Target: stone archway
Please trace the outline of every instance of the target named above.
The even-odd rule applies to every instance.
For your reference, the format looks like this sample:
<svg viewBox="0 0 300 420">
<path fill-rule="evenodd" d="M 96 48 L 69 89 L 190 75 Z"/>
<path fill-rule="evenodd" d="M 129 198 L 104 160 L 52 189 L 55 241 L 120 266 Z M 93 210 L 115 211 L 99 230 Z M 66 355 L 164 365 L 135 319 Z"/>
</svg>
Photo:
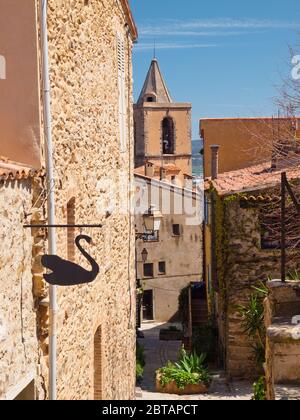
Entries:
<svg viewBox="0 0 300 420">
<path fill-rule="evenodd" d="M 103 396 L 102 372 L 102 333 L 101 326 L 99 326 L 94 336 L 94 400 L 102 400 Z"/>
</svg>

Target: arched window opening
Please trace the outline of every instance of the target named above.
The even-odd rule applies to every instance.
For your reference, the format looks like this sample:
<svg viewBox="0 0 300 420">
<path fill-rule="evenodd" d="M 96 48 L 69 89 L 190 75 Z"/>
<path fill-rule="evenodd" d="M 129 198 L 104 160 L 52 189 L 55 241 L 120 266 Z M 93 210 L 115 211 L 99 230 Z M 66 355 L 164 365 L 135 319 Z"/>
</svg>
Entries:
<svg viewBox="0 0 300 420">
<path fill-rule="evenodd" d="M 147 94 L 144 99 L 146 103 L 147 102 L 157 102 L 157 98 L 155 94 L 154 93 L 152 94 Z"/>
<path fill-rule="evenodd" d="M 163 154 L 174 154 L 175 152 L 175 143 L 174 122 L 172 118 L 168 117 L 165 117 L 162 123 L 162 132 L 163 150 Z"/>
</svg>

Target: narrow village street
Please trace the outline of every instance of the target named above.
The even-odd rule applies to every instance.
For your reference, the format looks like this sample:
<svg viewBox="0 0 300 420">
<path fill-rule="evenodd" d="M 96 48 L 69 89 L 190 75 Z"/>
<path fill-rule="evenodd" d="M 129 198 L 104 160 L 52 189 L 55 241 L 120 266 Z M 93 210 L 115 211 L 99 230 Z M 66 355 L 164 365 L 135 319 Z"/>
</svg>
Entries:
<svg viewBox="0 0 300 420">
<path fill-rule="evenodd" d="M 99 416 L 120 415 L 133 419 L 144 413 L 148 415 L 197 415 L 202 412 L 199 401 L 214 400 L 253 401 L 300 400 L 300 0 L 279 1 L 271 7 L 264 2 L 173 0 L 0 0 L 0 401 L 98 401 L 93 406 Z"/>
<path fill-rule="evenodd" d="M 147 322 L 142 325 L 142 330 L 146 338 L 138 340 L 145 349 L 146 364 L 144 374 L 144 378 L 140 387 L 137 391 L 137 399 L 140 400 L 225 400 L 250 400 L 252 396 L 252 384 L 247 382 L 236 382 L 229 384 L 220 372 L 215 372 L 213 382 L 209 394 L 205 395 L 197 395 L 179 396 L 159 393 L 155 392 L 155 374 L 156 370 L 165 365 L 167 361 L 176 361 L 180 348 L 181 342 L 177 341 L 159 341 L 159 334 L 160 328 L 169 326 L 169 324 L 164 324 Z"/>
</svg>

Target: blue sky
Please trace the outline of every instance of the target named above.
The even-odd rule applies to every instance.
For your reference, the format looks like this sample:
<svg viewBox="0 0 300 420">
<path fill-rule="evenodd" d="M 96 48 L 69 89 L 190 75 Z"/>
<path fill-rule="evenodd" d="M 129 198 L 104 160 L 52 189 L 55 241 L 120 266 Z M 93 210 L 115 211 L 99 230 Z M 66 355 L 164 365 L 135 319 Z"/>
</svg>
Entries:
<svg viewBox="0 0 300 420">
<path fill-rule="evenodd" d="M 300 55 L 300 0 L 253 0 L 249 1 L 235 0 L 130 0 L 132 11 L 139 30 L 139 42 L 134 49 L 134 94 L 137 99 L 153 55 L 154 38 L 156 42 L 156 54 L 173 100 L 180 102 L 193 102 L 193 138 L 198 139 L 198 122 L 200 118 L 276 115 L 277 111 L 272 100 L 277 94 L 276 86 L 280 84 L 281 76 L 289 72 L 289 45 L 294 46 Z"/>
</svg>

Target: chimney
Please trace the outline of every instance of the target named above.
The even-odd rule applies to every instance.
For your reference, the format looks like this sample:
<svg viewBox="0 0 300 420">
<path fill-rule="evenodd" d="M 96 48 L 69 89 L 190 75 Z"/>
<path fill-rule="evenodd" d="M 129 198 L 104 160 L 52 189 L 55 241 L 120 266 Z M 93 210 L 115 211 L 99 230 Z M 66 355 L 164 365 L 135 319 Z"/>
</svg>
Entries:
<svg viewBox="0 0 300 420">
<path fill-rule="evenodd" d="M 151 178 L 155 177 L 154 176 L 154 165 L 150 162 L 146 162 L 145 165 L 145 176 Z"/>
<path fill-rule="evenodd" d="M 166 172 L 167 172 L 165 168 L 161 167 L 160 170 L 160 179 L 161 181 L 166 180 Z"/>
<path fill-rule="evenodd" d="M 211 176 L 212 180 L 214 180 L 218 178 L 218 157 L 220 145 L 211 145 Z"/>
<path fill-rule="evenodd" d="M 300 140 L 300 132 L 299 121 L 297 118 L 296 123 L 296 136 L 295 134 L 296 140 Z"/>
</svg>

